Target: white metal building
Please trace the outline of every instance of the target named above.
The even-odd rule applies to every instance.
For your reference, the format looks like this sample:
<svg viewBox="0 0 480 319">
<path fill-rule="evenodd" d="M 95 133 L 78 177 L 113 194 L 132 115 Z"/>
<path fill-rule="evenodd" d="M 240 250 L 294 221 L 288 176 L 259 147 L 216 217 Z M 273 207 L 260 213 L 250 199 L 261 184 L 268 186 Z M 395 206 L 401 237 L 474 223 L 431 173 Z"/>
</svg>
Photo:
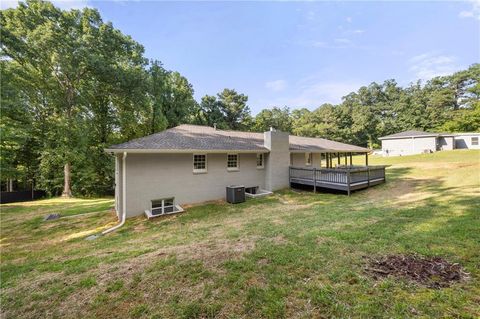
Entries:
<svg viewBox="0 0 480 319">
<path fill-rule="evenodd" d="M 435 133 L 411 130 L 410 130 L 378 138 L 382 141 L 382 152 L 383 156 L 397 156 L 418 154 L 425 153 L 430 153 L 443 150 L 464 149 L 480 149 L 479 143 L 480 133 Z"/>
</svg>

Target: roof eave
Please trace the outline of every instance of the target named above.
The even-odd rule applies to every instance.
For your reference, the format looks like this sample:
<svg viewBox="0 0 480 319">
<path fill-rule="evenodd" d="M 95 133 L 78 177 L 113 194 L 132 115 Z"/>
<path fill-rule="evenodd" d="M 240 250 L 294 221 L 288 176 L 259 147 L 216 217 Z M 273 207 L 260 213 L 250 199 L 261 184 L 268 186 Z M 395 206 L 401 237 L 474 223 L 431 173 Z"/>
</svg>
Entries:
<svg viewBox="0 0 480 319">
<path fill-rule="evenodd" d="M 371 151 L 370 149 L 348 149 L 344 150 L 332 149 L 325 149 L 321 150 L 317 149 L 290 149 L 291 154 L 292 153 L 303 153 L 307 152 L 314 153 L 360 153 L 367 153 Z"/>
<path fill-rule="evenodd" d="M 431 135 L 421 135 L 411 136 L 413 135 L 408 136 L 404 136 L 390 137 L 381 137 L 377 139 L 381 140 L 400 139 L 409 138 L 419 138 L 436 137 L 442 136 L 444 135 L 437 134 L 433 134 Z"/>
<path fill-rule="evenodd" d="M 112 148 L 108 148 L 103 150 L 108 153 L 124 153 L 124 152 L 128 153 L 149 154 L 160 154 L 189 153 L 247 153 L 267 153 L 270 151 L 267 149 L 237 150 L 234 149 L 230 150 L 214 150 L 192 149 L 142 149 Z"/>
</svg>

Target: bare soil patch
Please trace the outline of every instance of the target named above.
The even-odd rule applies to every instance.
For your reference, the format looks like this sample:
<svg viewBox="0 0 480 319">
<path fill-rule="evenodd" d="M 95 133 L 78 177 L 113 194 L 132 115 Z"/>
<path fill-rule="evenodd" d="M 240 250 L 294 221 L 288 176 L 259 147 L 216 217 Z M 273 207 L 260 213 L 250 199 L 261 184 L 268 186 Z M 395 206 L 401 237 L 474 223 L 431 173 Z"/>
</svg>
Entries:
<svg viewBox="0 0 480 319">
<path fill-rule="evenodd" d="M 376 279 L 384 278 L 389 276 L 393 276 L 407 279 L 434 289 L 447 287 L 456 282 L 468 279 L 469 275 L 459 263 L 451 263 L 440 257 L 425 257 L 417 255 L 391 255 L 376 259 L 371 260 L 365 271 Z"/>
</svg>

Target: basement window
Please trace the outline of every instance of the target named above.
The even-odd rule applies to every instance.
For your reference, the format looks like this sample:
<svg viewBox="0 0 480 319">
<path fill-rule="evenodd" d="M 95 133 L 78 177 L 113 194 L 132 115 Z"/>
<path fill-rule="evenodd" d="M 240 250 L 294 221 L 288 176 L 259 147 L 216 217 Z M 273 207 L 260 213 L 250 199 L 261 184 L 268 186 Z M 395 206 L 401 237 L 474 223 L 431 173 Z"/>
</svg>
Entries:
<svg viewBox="0 0 480 319">
<path fill-rule="evenodd" d="M 155 216 L 155 215 L 159 215 L 171 213 L 175 211 L 174 198 L 166 198 L 164 199 L 152 200 L 151 205 L 151 214 Z"/>
<path fill-rule="evenodd" d="M 238 154 L 227 154 L 227 170 L 232 171 L 237 171 L 239 170 L 238 159 Z"/>
<path fill-rule="evenodd" d="M 479 138 L 477 137 L 472 137 L 471 140 L 471 144 L 474 145 L 479 145 Z"/>
<path fill-rule="evenodd" d="M 205 154 L 194 154 L 193 157 L 193 172 L 196 173 L 206 173 L 207 171 L 207 155 Z"/>
<path fill-rule="evenodd" d="M 305 153 L 305 165 L 307 166 L 311 166 L 312 164 L 312 153 Z"/>
</svg>

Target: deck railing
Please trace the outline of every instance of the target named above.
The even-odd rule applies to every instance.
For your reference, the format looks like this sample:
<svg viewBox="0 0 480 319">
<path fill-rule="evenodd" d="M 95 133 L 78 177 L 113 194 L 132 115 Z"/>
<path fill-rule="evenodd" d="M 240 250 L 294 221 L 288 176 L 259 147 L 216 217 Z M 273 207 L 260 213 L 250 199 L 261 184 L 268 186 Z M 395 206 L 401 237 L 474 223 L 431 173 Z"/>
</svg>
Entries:
<svg viewBox="0 0 480 319">
<path fill-rule="evenodd" d="M 334 189 L 345 190 L 349 195 L 352 190 L 364 188 L 384 182 L 385 182 L 385 166 L 340 166 L 336 168 L 311 168 L 289 167 L 289 175 L 290 183 L 295 183 L 313 186 L 315 192 L 317 187 L 321 187 Z"/>
</svg>

